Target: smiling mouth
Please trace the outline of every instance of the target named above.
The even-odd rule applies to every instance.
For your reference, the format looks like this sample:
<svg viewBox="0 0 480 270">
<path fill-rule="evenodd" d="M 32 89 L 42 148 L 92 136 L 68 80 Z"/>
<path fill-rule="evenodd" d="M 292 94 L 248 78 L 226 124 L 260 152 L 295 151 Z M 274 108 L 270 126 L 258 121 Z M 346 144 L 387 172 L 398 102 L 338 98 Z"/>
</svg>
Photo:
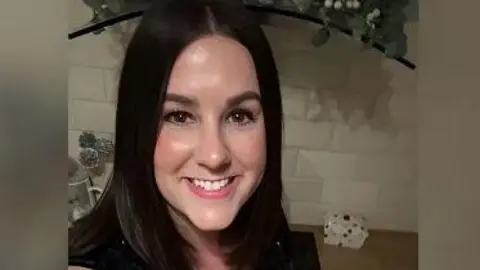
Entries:
<svg viewBox="0 0 480 270">
<path fill-rule="evenodd" d="M 207 191 L 217 191 L 222 189 L 230 185 L 236 177 L 237 176 L 229 176 L 231 177 L 226 177 L 218 179 L 213 180 L 209 179 L 197 178 L 185 177 L 185 179 L 192 183 L 195 187 L 203 189 Z"/>
</svg>

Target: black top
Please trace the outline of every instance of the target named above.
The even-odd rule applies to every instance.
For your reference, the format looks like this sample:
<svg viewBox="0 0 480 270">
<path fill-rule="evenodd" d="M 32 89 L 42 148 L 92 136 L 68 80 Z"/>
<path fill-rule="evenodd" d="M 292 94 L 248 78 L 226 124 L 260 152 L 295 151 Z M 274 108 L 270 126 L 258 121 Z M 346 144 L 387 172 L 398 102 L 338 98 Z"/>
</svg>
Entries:
<svg viewBox="0 0 480 270">
<path fill-rule="evenodd" d="M 262 254 L 259 265 L 254 270 L 321 270 L 316 252 L 316 250 L 308 250 L 296 241 L 290 241 L 291 233 L 289 230 L 284 230 L 283 233 L 279 234 L 274 245 Z M 89 268 L 95 270 L 145 270 L 144 263 L 135 253 L 121 237 L 116 240 L 107 243 L 82 256 L 77 256 L 69 257 L 69 265 Z"/>
</svg>

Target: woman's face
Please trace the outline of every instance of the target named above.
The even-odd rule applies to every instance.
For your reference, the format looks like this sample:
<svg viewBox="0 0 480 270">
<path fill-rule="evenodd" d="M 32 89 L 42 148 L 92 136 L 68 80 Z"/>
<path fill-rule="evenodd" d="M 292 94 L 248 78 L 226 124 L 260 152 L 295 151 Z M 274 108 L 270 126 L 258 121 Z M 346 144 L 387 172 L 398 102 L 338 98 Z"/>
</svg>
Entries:
<svg viewBox="0 0 480 270">
<path fill-rule="evenodd" d="M 164 106 L 160 133 L 157 140 L 154 158 L 156 182 L 161 193 L 173 209 L 179 212 L 200 230 L 208 231 L 224 229 L 229 226 L 242 206 L 254 191 L 262 178 L 266 163 L 266 149 L 264 121 L 259 88 L 253 61 L 247 49 L 232 39 L 219 36 L 209 36 L 196 41 L 188 46 L 180 55 L 174 65 L 167 90 Z"/>
</svg>

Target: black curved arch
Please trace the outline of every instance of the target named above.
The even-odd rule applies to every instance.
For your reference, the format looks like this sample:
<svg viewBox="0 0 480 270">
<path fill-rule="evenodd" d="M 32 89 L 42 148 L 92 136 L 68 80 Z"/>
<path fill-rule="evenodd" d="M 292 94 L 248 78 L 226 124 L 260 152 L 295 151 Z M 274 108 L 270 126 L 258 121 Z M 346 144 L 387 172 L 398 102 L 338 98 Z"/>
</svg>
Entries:
<svg viewBox="0 0 480 270">
<path fill-rule="evenodd" d="M 144 10 L 138 10 L 119 15 L 94 24 L 72 32 L 68 34 L 68 39 L 71 40 L 79 37 L 118 23 L 139 17 L 143 15 Z M 246 4 L 247 8 L 252 11 L 256 12 L 271 13 L 285 16 L 324 25 L 324 22 L 319 18 L 309 15 L 287 10 L 268 6 L 259 6 Z M 394 59 L 408 68 L 413 70 L 416 69 L 416 65 L 403 57 L 394 57 Z M 332 27 L 346 35 L 351 36 L 353 35 L 352 30 L 340 26 L 331 22 L 330 22 L 328 27 Z M 374 42 L 371 46 L 382 53 L 386 51 L 385 47 L 378 43 Z M 366 38 L 362 38 L 362 42 L 366 42 Z"/>
</svg>

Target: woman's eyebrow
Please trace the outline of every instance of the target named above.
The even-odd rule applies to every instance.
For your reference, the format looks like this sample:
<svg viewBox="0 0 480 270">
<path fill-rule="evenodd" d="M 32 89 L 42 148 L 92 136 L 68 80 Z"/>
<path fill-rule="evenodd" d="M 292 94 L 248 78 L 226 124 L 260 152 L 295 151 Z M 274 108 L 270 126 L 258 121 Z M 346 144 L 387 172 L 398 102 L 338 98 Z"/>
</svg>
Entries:
<svg viewBox="0 0 480 270">
<path fill-rule="evenodd" d="M 228 98 L 226 103 L 228 107 L 233 107 L 237 106 L 242 103 L 249 100 L 256 100 L 259 102 L 262 100 L 258 92 L 250 90 L 240 93 Z M 173 93 L 167 93 L 165 99 L 167 101 L 178 103 L 185 106 L 194 107 L 198 107 L 199 103 L 197 99 L 184 95 Z"/>
<path fill-rule="evenodd" d="M 246 101 L 251 100 L 256 100 L 259 102 L 261 102 L 261 98 L 259 93 L 254 91 L 249 90 L 231 97 L 227 99 L 227 106 L 229 107 L 233 107 L 237 106 Z"/>
</svg>

